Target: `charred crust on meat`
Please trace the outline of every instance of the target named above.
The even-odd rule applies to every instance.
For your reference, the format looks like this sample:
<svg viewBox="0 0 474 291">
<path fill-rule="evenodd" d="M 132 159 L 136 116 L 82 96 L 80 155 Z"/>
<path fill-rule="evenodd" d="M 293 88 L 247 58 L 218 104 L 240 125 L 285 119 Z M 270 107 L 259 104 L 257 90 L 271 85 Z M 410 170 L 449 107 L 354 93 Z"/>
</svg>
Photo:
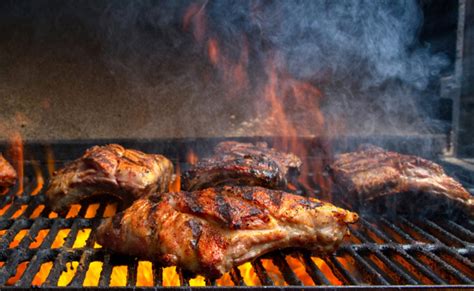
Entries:
<svg viewBox="0 0 474 291">
<path fill-rule="evenodd" d="M 198 214 L 203 212 L 203 209 L 198 200 L 197 194 L 192 192 L 184 192 L 184 200 L 186 204 L 186 206 L 192 211 L 190 212 L 196 213 Z"/>
<path fill-rule="evenodd" d="M 192 233 L 192 237 L 193 237 L 190 242 L 193 249 L 196 250 L 197 250 L 199 241 L 202 233 L 202 227 L 201 223 L 195 220 L 192 219 L 187 221 L 187 224 L 190 228 Z"/>
<path fill-rule="evenodd" d="M 281 191 L 274 191 L 276 192 L 268 193 L 268 194 L 272 203 L 276 206 L 280 206 L 282 199 L 283 192 Z"/>
<path fill-rule="evenodd" d="M 232 223 L 232 209 L 225 199 L 225 198 L 221 193 L 217 193 L 215 196 L 215 202 L 217 206 L 217 210 L 219 214 L 223 219 L 229 227 Z M 235 225 L 233 225 L 234 227 L 239 228 L 239 224 Z"/>
<path fill-rule="evenodd" d="M 157 193 L 154 193 L 152 194 L 147 197 L 150 202 L 154 203 L 158 203 L 162 201 L 162 197 L 161 195 Z"/>
<path fill-rule="evenodd" d="M 308 199 L 302 199 L 298 201 L 301 205 L 305 207 L 310 209 L 314 209 L 318 207 L 320 207 L 324 205 L 323 203 L 319 202 L 312 201 Z"/>
</svg>

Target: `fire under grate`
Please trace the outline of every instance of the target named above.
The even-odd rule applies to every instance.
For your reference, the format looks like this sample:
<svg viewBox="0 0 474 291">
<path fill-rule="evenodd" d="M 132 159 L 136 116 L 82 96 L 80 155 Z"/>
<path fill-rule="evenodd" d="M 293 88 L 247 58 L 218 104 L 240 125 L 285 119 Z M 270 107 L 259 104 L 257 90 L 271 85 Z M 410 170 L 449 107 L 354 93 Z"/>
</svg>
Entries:
<svg viewBox="0 0 474 291">
<path fill-rule="evenodd" d="M 193 276 L 175 267 L 163 267 L 159 263 L 144 261 L 109 253 L 95 242 L 95 230 L 103 218 L 114 214 L 118 206 L 112 203 L 91 202 L 72 206 L 66 217 L 62 218 L 45 207 L 43 191 L 53 169 L 61 166 L 65 162 L 48 162 L 44 157 L 25 159 L 23 191 L 18 184 L 11 192 L 21 194 L 3 196 L 0 200 L 0 286 L 29 287 L 33 285 L 45 287 L 64 286 L 74 287 L 91 286 L 124 286 L 128 287 L 143 286 L 290 286 L 375 285 L 425 285 L 466 286 L 474 283 L 474 221 L 470 219 L 416 218 L 400 216 L 361 216 L 359 223 L 351 227 L 351 238 L 333 254 L 319 257 L 312 256 L 309 252 L 298 250 L 284 250 L 268 254 L 252 262 L 234 268 L 220 279 L 212 280 L 199 276 Z M 297 193 L 310 196 L 318 188 L 298 185 Z M 466 181 L 467 188 L 472 188 L 470 182 Z M 182 163 L 182 169 L 189 165 Z"/>
</svg>

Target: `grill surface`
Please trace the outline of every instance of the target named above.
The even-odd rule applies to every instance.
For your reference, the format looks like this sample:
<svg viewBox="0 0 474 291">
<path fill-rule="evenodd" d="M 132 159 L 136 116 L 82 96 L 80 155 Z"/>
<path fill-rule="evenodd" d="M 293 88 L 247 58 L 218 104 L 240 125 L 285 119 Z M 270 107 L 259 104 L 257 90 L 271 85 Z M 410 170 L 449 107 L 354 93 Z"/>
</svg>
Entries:
<svg viewBox="0 0 474 291">
<path fill-rule="evenodd" d="M 20 196 L 8 195 L 0 198 L 0 286 L 28 287 L 39 284 L 44 287 L 61 286 L 80 287 L 85 285 L 94 286 L 111 286 L 111 281 L 118 285 L 132 287 L 144 282 L 148 285 L 165 286 L 170 285 L 170 276 L 178 276 L 181 287 L 197 284 L 211 286 L 287 285 L 292 286 L 363 285 L 447 285 L 459 287 L 474 284 L 474 223 L 472 219 L 419 218 L 370 216 L 362 215 L 359 223 L 351 228 L 352 237 L 336 253 L 322 257 L 314 257 L 310 253 L 299 250 L 285 250 L 272 253 L 254 261 L 248 269 L 237 267 L 220 279 L 194 278 L 179 269 L 164 268 L 157 263 L 139 261 L 133 258 L 120 256 L 107 252 L 95 243 L 95 230 L 103 217 L 113 215 L 114 209 L 113 204 L 93 202 L 73 206 L 65 218 L 58 217 L 44 205 L 44 188 L 42 180 L 46 183 L 53 168 L 61 167 L 66 160 L 78 157 L 90 144 L 64 144 L 52 146 L 25 145 L 25 162 L 24 191 Z M 198 154 L 212 147 L 213 143 L 160 142 L 156 143 L 125 145 L 151 152 L 159 152 L 181 161 L 181 169 L 188 167 L 183 161 L 189 148 L 193 148 Z M 302 195 L 318 195 L 318 187 L 298 185 L 297 192 Z M 468 176 L 462 175 L 463 181 L 469 190 L 472 186 Z M 95 273 L 96 279 L 90 281 L 92 266 L 100 266 Z M 143 268 L 148 269 L 152 278 L 143 278 Z M 10 192 L 16 194 L 19 185 Z"/>
</svg>

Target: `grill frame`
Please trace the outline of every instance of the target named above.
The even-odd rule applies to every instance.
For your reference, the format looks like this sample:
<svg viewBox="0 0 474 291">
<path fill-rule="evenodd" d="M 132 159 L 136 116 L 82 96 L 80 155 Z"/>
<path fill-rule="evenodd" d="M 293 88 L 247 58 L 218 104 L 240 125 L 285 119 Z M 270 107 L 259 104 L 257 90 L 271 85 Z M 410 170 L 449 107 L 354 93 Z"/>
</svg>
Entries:
<svg viewBox="0 0 474 291">
<path fill-rule="evenodd" d="M 376 218 L 362 215 L 358 227 L 351 227 L 351 233 L 360 240 L 360 244 L 344 245 L 334 253 L 323 258 L 336 277 L 353 288 L 367 289 L 368 285 L 357 285 L 366 283 L 352 274 L 338 261 L 337 256 L 348 255 L 354 259 L 357 265 L 365 267 L 364 281 L 368 278 L 379 287 L 390 288 L 422 288 L 430 286 L 452 288 L 472 288 L 474 278 L 470 278 L 443 260 L 439 254 L 448 254 L 473 270 L 474 246 L 474 225 L 471 225 L 472 231 L 454 221 L 445 222 L 451 227 L 446 231 L 434 221 L 427 219 L 428 228 L 437 232 L 437 237 L 407 218 L 402 218 L 402 225 L 407 225 L 427 241 L 423 244 L 394 222 L 391 217 L 382 217 L 380 223 L 409 243 L 403 244 L 396 244 L 390 234 L 383 232 L 373 220 Z M 128 264 L 129 269 L 126 289 L 155 289 L 160 287 L 135 287 L 136 279 L 137 261 L 130 258 L 111 254 L 102 249 L 94 249 L 94 230 L 100 222 L 106 204 L 101 204 L 94 218 L 83 218 L 89 204 L 84 202 L 76 218 L 48 218 L 49 211 L 46 206 L 36 220 L 28 218 L 38 205 L 44 204 L 43 190 L 36 196 L 24 195 L 19 197 L 7 196 L 0 198 L 0 209 L 12 201 L 13 203 L 0 218 L 0 230 L 9 229 L 0 239 L 0 260 L 5 263 L 0 269 L 0 286 L 16 289 L 28 288 L 41 264 L 52 259 L 54 263 L 47 279 L 45 289 L 55 288 L 53 283 L 57 282 L 66 262 L 75 261 L 81 262 L 68 288 L 81 288 L 89 263 L 95 260 L 104 261 L 99 285 L 106 285 L 91 288 L 96 289 L 110 288 L 107 285 L 114 265 Z M 58 164 L 80 156 L 85 149 L 95 144 L 103 144 L 103 141 L 79 141 L 50 144 L 30 143 L 25 145 L 25 182 L 24 193 L 30 193 L 35 184 L 34 166 L 40 166 L 46 182 L 48 180 L 47 173 L 46 152 L 53 152 Z M 305 264 L 306 271 L 317 286 L 299 286 L 302 282 L 295 274 L 285 259 L 286 255 L 295 254 L 294 250 L 284 250 L 261 257 L 271 258 L 280 270 L 284 280 L 292 286 L 275 286 L 259 259 L 252 263 L 261 283 L 272 289 L 303 287 L 333 288 L 330 282 L 312 260 L 308 252 L 298 251 L 298 259 Z M 172 139 L 156 141 L 107 141 L 120 143 L 127 147 L 135 148 L 148 152 L 159 152 L 169 157 L 175 162 L 184 158 L 190 148 L 200 156 L 205 156 L 221 139 Z M 392 254 L 397 254 L 416 267 L 423 277 L 429 278 L 434 284 L 424 285 L 415 285 L 422 281 L 398 264 L 390 259 Z M 458 283 L 450 285 L 429 266 L 425 266 L 416 254 L 422 254 L 439 265 L 440 271 L 448 277 L 456 278 Z M 92 231 L 86 242 L 86 248 L 72 249 L 78 230 L 91 227 Z M 367 255 L 373 255 L 406 283 L 405 285 L 391 285 L 391 275 L 384 271 L 371 259 L 366 259 Z M 5 286 L 7 280 L 13 276 L 20 263 L 25 260 L 30 261 L 15 286 Z M 65 228 L 71 229 L 62 246 L 56 249 L 49 248 L 59 230 Z M 42 244 L 36 250 L 28 248 L 39 230 L 46 228 L 50 229 Z M 308 138 L 300 141 L 314 149 L 310 154 L 316 156 L 323 147 L 317 140 Z M 29 229 L 28 233 L 14 249 L 7 248 L 18 232 L 23 229 Z M 317 195 L 317 187 L 298 185 L 298 194 L 307 195 Z M 190 275 L 178 269 L 179 281 L 185 283 L 181 288 L 189 288 Z M 154 263 L 154 285 L 161 285 L 161 267 Z M 243 283 L 239 270 L 235 267 L 229 274 L 235 284 Z M 241 138 L 237 140 L 252 142 L 260 141 L 275 142 L 275 139 L 261 138 Z M 10 218 L 22 205 L 28 205 L 17 219 Z M 215 289 L 220 288 L 215 281 L 206 280 L 206 285 Z M 415 139 L 405 144 L 409 147 L 424 141 Z M 389 243 L 378 243 L 374 237 L 381 238 Z M 464 239 L 457 237 L 453 232 L 462 235 Z M 444 242 L 451 242 L 457 246 L 448 245 Z M 187 164 L 180 164 L 184 170 Z M 17 186 L 11 192 L 17 192 Z"/>
</svg>

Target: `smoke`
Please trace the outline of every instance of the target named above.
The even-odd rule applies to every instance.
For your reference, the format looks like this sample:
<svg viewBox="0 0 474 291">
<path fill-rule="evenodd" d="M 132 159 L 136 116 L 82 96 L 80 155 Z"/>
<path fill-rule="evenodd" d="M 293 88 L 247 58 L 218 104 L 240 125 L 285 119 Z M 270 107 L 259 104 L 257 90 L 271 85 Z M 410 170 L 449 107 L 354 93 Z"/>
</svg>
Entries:
<svg viewBox="0 0 474 291">
<path fill-rule="evenodd" d="M 448 65 L 448 59 L 444 55 L 432 53 L 428 44 L 418 41 L 424 17 L 417 1 L 191 1 L 115 1 L 57 1 L 48 3 L 35 1 L 11 1 L 3 21 L 14 24 L 30 22 L 33 30 L 32 43 L 46 43 L 35 50 L 47 48 L 39 59 L 54 60 L 58 51 L 67 64 L 84 54 L 82 63 L 97 62 L 97 67 L 105 65 L 107 71 L 114 79 L 120 92 L 125 92 L 116 104 L 124 103 L 123 107 L 134 107 L 134 114 L 140 117 L 127 132 L 137 136 L 200 136 L 265 135 L 277 133 L 278 123 L 268 118 L 269 102 L 264 95 L 271 73 L 269 64 L 278 72 L 278 88 L 288 91 L 295 81 L 310 84 L 321 91 L 321 97 L 314 96 L 314 104 L 304 107 L 289 98 L 284 102 L 299 134 L 318 133 L 319 128 L 311 126 L 313 119 L 308 108 L 321 108 L 327 133 L 334 135 L 366 135 L 424 133 L 438 129 L 432 120 L 437 104 L 436 84 L 442 69 Z M 128 112 L 125 108 L 109 126 L 115 128 L 121 117 Z M 100 60 L 89 58 L 90 51 L 99 52 Z M 105 111 L 90 104 L 96 112 Z M 74 111 L 78 114 L 86 110 L 79 108 Z M 104 120 L 103 131 L 109 133 Z M 81 128 L 80 131 L 89 132 L 91 128 Z M 60 45 L 65 45 L 67 49 L 56 49 Z M 109 100 L 102 100 L 97 104 L 104 104 Z M 98 71 L 90 64 L 91 71 Z M 11 33 L 16 37 L 24 35 Z M 209 55 L 212 47 L 213 58 Z"/>
<path fill-rule="evenodd" d="M 259 112 L 251 109 L 261 107 L 265 103 L 260 89 L 268 79 L 265 64 L 271 58 L 280 71 L 287 72 L 297 80 L 309 82 L 323 91 L 322 109 L 327 119 L 329 131 L 333 134 L 381 134 L 425 132 L 433 130 L 432 116 L 436 106 L 435 82 L 441 71 L 449 63 L 445 56 L 432 53 L 428 45 L 419 42 L 418 35 L 424 19 L 417 1 L 209 1 L 195 2 L 169 1 L 157 3 L 150 1 L 119 2 L 113 1 L 102 16 L 101 39 L 108 40 L 106 53 L 113 70 L 126 74 L 131 83 L 142 89 L 146 79 L 151 87 L 164 78 L 170 85 L 179 87 L 181 83 L 198 88 L 200 93 L 212 100 L 212 106 L 204 110 L 204 114 L 223 110 L 228 107 L 233 107 L 232 114 L 241 114 L 243 121 Z M 207 42 L 211 37 L 218 40 L 220 53 L 232 64 L 237 64 L 242 51 L 248 45 L 249 59 L 245 69 L 250 80 L 245 90 L 239 92 L 240 104 L 229 106 L 227 97 L 235 93 L 235 84 L 222 82 L 222 71 L 212 67 L 207 60 Z M 191 4 L 197 7 L 188 26 L 183 28 L 183 19 Z M 190 96 L 191 101 L 195 98 L 206 99 L 202 96 Z M 257 118 L 255 123 L 261 123 L 262 119 Z"/>
</svg>

